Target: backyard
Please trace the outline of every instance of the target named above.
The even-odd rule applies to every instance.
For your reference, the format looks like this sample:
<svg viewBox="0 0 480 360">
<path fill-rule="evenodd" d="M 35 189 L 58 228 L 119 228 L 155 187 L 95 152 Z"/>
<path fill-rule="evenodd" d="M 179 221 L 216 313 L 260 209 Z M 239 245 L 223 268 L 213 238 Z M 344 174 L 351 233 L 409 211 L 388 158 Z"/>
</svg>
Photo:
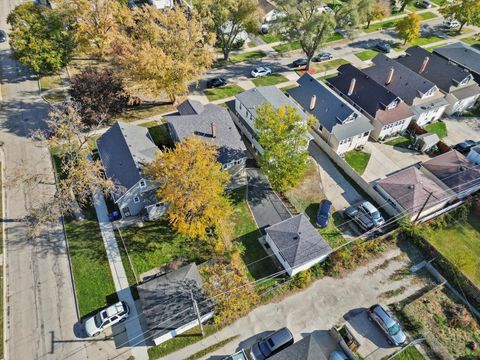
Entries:
<svg viewBox="0 0 480 360">
<path fill-rule="evenodd" d="M 433 133 L 437 134 L 440 139 L 441 139 L 447 136 L 447 128 L 445 123 L 441 121 L 438 121 L 425 126 L 425 130 L 431 133 Z"/>
<path fill-rule="evenodd" d="M 371 156 L 371 154 L 360 150 L 352 150 L 345 153 L 345 160 L 359 175 L 363 174 L 367 166 Z"/>
<path fill-rule="evenodd" d="M 173 147 L 173 142 L 170 135 L 167 124 L 163 122 L 153 121 L 151 122 L 141 124 L 141 126 L 148 128 L 150 134 L 155 144 L 161 149 L 165 147 Z"/>
</svg>

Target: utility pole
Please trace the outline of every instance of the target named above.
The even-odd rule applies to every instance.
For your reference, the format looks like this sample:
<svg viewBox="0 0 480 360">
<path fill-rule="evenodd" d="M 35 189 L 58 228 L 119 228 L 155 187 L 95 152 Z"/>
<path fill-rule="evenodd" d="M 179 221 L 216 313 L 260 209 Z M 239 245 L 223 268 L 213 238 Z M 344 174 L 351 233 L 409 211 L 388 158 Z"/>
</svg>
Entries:
<svg viewBox="0 0 480 360">
<path fill-rule="evenodd" d="M 205 335 L 202 322 L 201 319 L 200 312 L 198 306 L 198 304 L 193 295 L 193 293 L 191 289 L 190 292 L 193 305 L 194 310 L 196 314 L 201 331 L 202 335 L 203 338 Z"/>
<path fill-rule="evenodd" d="M 428 196 L 421 208 L 416 217 L 414 221 L 414 223 L 416 223 L 425 207 L 427 204 L 427 203 L 432 195 L 433 195 L 433 191 L 431 191 Z"/>
</svg>

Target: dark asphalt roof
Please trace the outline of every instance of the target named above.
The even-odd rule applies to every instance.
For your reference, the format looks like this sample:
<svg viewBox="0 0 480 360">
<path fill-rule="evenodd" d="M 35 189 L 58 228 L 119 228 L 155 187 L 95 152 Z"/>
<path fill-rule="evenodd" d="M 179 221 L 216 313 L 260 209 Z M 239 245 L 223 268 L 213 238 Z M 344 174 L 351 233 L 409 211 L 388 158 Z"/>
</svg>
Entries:
<svg viewBox="0 0 480 360">
<path fill-rule="evenodd" d="M 325 255 L 329 254 L 332 249 L 318 232 L 307 217 L 303 214 L 299 214 L 265 229 L 266 233 L 268 234 L 279 250 L 283 257 L 292 269 Z"/>
<path fill-rule="evenodd" d="M 426 57 L 429 58 L 428 63 L 424 71 L 420 75 L 434 83 L 442 90 L 448 93 L 452 86 L 456 87 L 464 80 L 473 78 L 470 73 L 440 56 L 430 52 L 418 46 L 407 48 L 406 55 L 398 58 L 397 61 L 417 73 L 420 73 L 422 65 Z"/>
<path fill-rule="evenodd" d="M 463 155 L 454 149 L 448 152 L 435 157 L 423 163 L 422 166 L 424 167 L 438 178 L 454 192 L 459 193 L 468 189 L 468 188 L 480 185 L 480 167 L 474 164 Z"/>
<path fill-rule="evenodd" d="M 447 198 L 450 195 L 442 187 L 415 166 L 411 166 L 386 177 L 376 183 L 381 186 L 383 190 L 387 192 L 403 209 L 413 214 L 418 212 L 425 202 L 431 192 L 433 193 L 426 206 L 427 210 L 430 206 L 438 204 L 438 200 Z"/>
<path fill-rule="evenodd" d="M 388 124 L 413 116 L 413 114 L 405 103 L 400 100 L 399 97 L 375 81 L 359 69 L 350 64 L 344 64 L 338 68 L 339 75 L 328 79 L 326 81 L 371 116 L 384 124 Z M 348 94 L 352 79 L 355 79 L 356 81 L 353 93 L 349 96 Z M 387 106 L 396 101 L 400 102 L 395 108 L 387 109 Z"/>
<path fill-rule="evenodd" d="M 202 103 L 198 101 L 189 99 L 187 99 L 179 105 L 178 104 L 177 111 L 182 115 L 192 115 L 201 113 L 204 109 L 204 107 Z"/>
<path fill-rule="evenodd" d="M 317 338 L 313 335 L 308 335 L 301 340 L 296 342 L 285 349 L 276 354 L 269 359 L 273 360 L 327 360 L 323 353 L 320 343 Z"/>
<path fill-rule="evenodd" d="M 291 97 L 297 101 L 306 113 L 310 113 L 317 119 L 319 123 L 331 133 L 339 140 L 341 140 L 366 132 L 371 131 L 373 128 L 368 119 L 355 110 L 352 106 L 342 99 L 324 84 L 311 76 L 310 74 L 306 73 L 296 82 L 300 85 L 287 91 Z M 316 96 L 315 106 L 313 110 L 310 109 L 311 101 L 313 96 Z"/>
<path fill-rule="evenodd" d="M 433 88 L 436 88 L 436 85 L 397 61 L 391 59 L 383 54 L 379 54 L 372 60 L 375 65 L 371 67 L 361 70 L 379 84 L 386 88 L 399 97 L 406 103 L 409 105 L 413 104 L 415 98 L 418 98 L 429 91 Z M 386 84 L 387 77 L 392 69 L 393 67 L 393 76 L 390 83 Z"/>
<path fill-rule="evenodd" d="M 117 122 L 97 140 L 97 148 L 107 177 L 112 178 L 114 182 L 123 189 L 116 194 L 117 198 L 137 183 L 142 177 L 142 167 L 155 159 L 155 154 L 159 150 L 151 138 L 147 128 L 127 123 Z"/>
<path fill-rule="evenodd" d="M 464 67 L 473 72 L 480 74 L 480 52 L 474 48 L 462 42 L 457 42 L 440 47 L 435 49 L 433 52 L 449 60 L 459 64 Z"/>
<path fill-rule="evenodd" d="M 192 295 L 198 304 L 201 317 L 213 311 L 213 304 L 210 300 L 206 301 L 206 297 L 202 290 L 203 283 L 195 263 L 192 263 L 188 265 L 168 273 L 149 280 L 137 286 L 139 299 L 148 327 L 151 337 L 154 339 L 197 319 L 197 317 L 193 308 Z"/>
<path fill-rule="evenodd" d="M 242 159 L 246 157 L 246 148 L 228 110 L 216 104 L 210 104 L 192 107 L 191 104 L 196 103 L 188 100 L 178 106 L 179 113 L 165 116 L 164 117 L 170 126 L 174 129 L 180 140 L 186 137 L 194 135 L 201 137 L 205 141 L 211 142 L 219 146 L 218 161 L 223 164 Z M 212 138 L 212 123 L 214 123 L 216 128 L 216 137 Z"/>
</svg>

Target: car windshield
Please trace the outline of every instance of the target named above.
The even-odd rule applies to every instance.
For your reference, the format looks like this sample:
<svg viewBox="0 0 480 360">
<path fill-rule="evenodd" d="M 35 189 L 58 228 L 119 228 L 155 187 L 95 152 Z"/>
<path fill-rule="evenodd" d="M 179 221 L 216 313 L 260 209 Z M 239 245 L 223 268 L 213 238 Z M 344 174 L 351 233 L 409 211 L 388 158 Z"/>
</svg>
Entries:
<svg viewBox="0 0 480 360">
<path fill-rule="evenodd" d="M 376 220 L 380 219 L 380 217 L 381 217 L 379 212 L 378 211 L 374 211 L 371 215 L 372 215 L 372 218 Z"/>
<path fill-rule="evenodd" d="M 97 328 L 100 328 L 102 324 L 102 320 L 100 314 L 101 313 L 97 313 L 94 317 L 94 321 Z"/>
<path fill-rule="evenodd" d="M 400 331 L 400 327 L 396 323 L 388 329 L 388 333 L 392 336 L 393 336 L 399 333 Z"/>
<path fill-rule="evenodd" d="M 261 352 L 265 357 L 269 356 L 271 351 L 269 346 L 268 345 L 266 340 L 259 343 L 259 348 Z"/>
</svg>

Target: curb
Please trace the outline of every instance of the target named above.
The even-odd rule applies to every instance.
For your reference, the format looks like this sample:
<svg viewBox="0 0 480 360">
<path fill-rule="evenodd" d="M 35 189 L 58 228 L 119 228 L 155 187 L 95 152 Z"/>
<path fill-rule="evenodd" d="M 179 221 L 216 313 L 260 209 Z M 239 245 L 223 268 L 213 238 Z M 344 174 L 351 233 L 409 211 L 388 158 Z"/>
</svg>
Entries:
<svg viewBox="0 0 480 360">
<path fill-rule="evenodd" d="M 7 341 L 8 343 L 8 332 L 7 323 L 8 319 L 7 314 L 8 314 L 7 307 L 8 309 L 7 285 L 8 287 L 6 273 L 7 267 L 6 260 L 7 256 L 6 251 L 6 233 L 3 221 L 1 225 L 2 237 L 2 243 L 1 245 L 3 249 L 1 258 L 2 260 L 3 284 L 3 294 L 1 295 L 3 298 L 3 349 L 4 347 L 3 356 L 4 359 L 9 359 Z M 1 189 L 2 205 L 1 218 L 4 219 L 4 215 L 6 210 L 6 203 L 5 180 L 5 157 L 4 153 L 3 148 L 0 147 L 1 174 L 1 178 L 2 184 Z"/>
</svg>

